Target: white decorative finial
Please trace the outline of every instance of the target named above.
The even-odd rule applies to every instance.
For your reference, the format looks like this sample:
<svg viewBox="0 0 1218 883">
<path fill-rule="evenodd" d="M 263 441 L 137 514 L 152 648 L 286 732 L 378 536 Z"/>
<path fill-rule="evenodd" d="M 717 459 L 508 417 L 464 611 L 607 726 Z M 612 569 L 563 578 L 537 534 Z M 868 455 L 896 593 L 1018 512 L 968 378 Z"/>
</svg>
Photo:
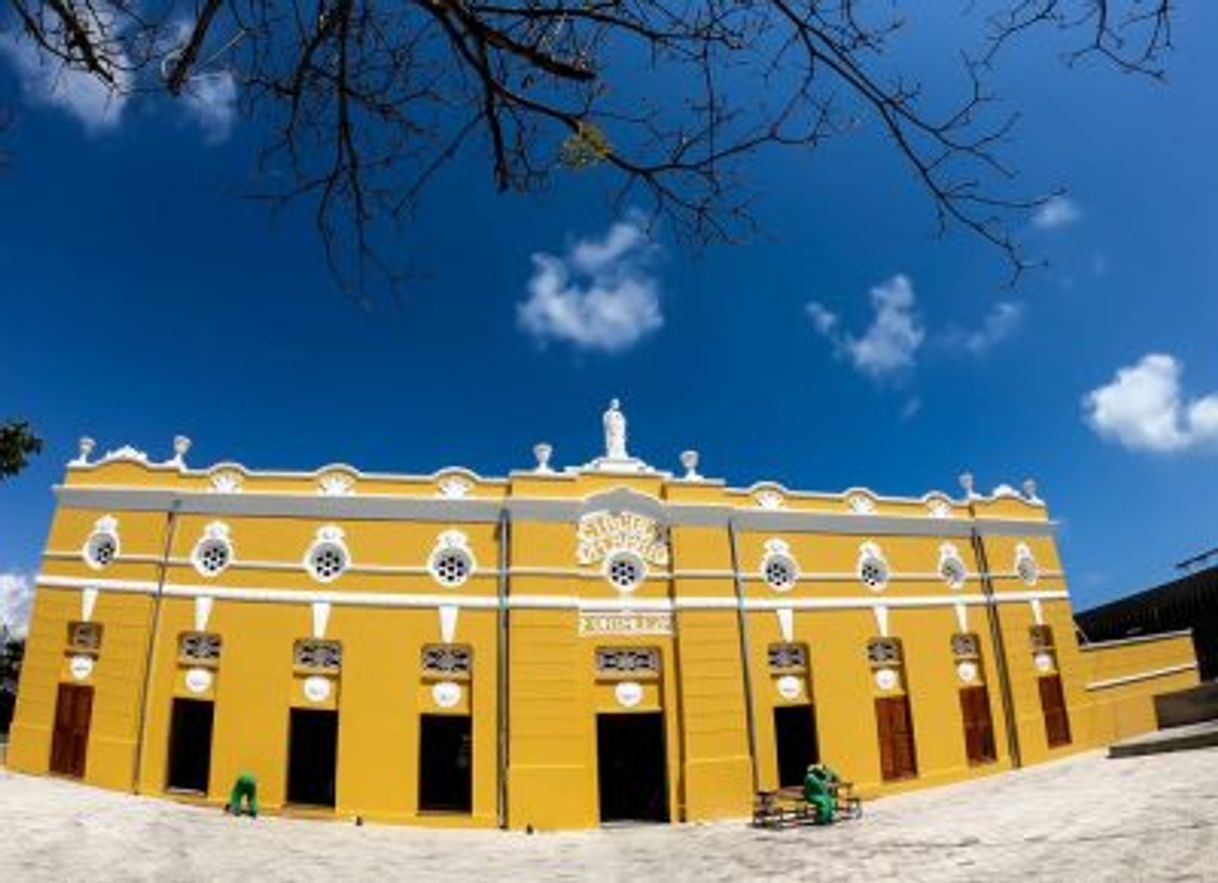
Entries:
<svg viewBox="0 0 1218 883">
<path fill-rule="evenodd" d="M 1031 478 L 1026 478 L 1022 484 L 1022 488 L 1027 499 L 1031 501 L 1036 501 L 1039 499 L 1037 495 L 1037 482 Z"/>
<path fill-rule="evenodd" d="M 686 472 L 684 480 L 699 480 L 703 477 L 697 473 L 697 468 L 699 461 L 699 453 L 695 450 L 686 450 L 680 453 L 680 461 Z"/>
<path fill-rule="evenodd" d="M 533 446 L 533 452 L 537 462 L 535 471 L 541 473 L 547 473 L 552 471 L 549 464 L 553 451 L 552 445 L 545 442 L 539 442 Z"/>
<path fill-rule="evenodd" d="M 605 457 L 610 460 L 628 460 L 629 456 L 626 445 L 627 441 L 627 422 L 625 416 L 620 409 L 620 400 L 614 397 L 610 402 L 609 409 L 603 414 L 603 422 L 605 438 Z"/>
<path fill-rule="evenodd" d="M 192 445 L 191 439 L 183 435 L 176 435 L 173 440 L 174 462 L 183 465 L 185 456 L 189 451 Z"/>
<path fill-rule="evenodd" d="M 79 438 L 78 447 L 78 457 L 72 461 L 70 465 L 88 465 L 88 459 L 95 447 L 95 442 L 93 438 L 86 436 Z"/>
<path fill-rule="evenodd" d="M 974 476 L 971 472 L 967 471 L 958 476 L 960 485 L 965 492 L 967 498 L 971 498 L 975 496 L 974 489 Z"/>
</svg>

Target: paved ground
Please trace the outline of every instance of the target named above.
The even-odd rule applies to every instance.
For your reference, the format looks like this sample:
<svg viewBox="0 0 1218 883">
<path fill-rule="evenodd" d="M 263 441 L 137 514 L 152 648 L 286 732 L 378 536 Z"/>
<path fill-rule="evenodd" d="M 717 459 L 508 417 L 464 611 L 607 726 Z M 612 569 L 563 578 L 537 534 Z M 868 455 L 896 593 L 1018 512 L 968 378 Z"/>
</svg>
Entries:
<svg viewBox="0 0 1218 883">
<path fill-rule="evenodd" d="M 734 881 L 755 879 L 880 880 L 1218 880 L 1218 749 L 1110 761 L 1097 753 L 993 778 L 886 799 L 869 805 L 863 820 L 828 828 L 759 833 L 740 823 L 620 828 L 561 834 L 443 831 L 278 819 L 229 819 L 215 811 L 107 792 L 55 780 L 23 777 L 0 770 L 0 881 L 197 880 L 303 881 L 307 880 L 390 879 L 660 880 Z"/>
</svg>

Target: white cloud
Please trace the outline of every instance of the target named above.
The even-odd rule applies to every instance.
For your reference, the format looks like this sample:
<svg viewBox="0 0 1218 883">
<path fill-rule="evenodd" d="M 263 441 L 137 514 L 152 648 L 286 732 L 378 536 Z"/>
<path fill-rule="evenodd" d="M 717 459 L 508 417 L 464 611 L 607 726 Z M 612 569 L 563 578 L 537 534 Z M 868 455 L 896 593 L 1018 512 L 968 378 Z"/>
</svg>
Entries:
<svg viewBox="0 0 1218 883">
<path fill-rule="evenodd" d="M 97 134 L 117 127 L 121 121 L 132 84 L 129 58 L 111 43 L 111 51 L 102 55 L 109 63 L 114 81 L 112 87 L 85 71 L 67 66 L 14 28 L 11 32 L 0 33 L 0 56 L 6 57 L 16 70 L 25 96 L 32 103 L 55 107 L 76 118 L 90 134 Z M 99 31 L 109 31 L 113 14 L 103 6 L 96 6 L 94 28 Z"/>
<path fill-rule="evenodd" d="M 985 317 L 980 327 L 973 330 L 950 328 L 942 336 L 943 342 L 951 349 L 964 351 L 975 356 L 983 355 L 1019 328 L 1023 320 L 1024 308 L 1021 303 L 1003 301 L 996 304 Z"/>
<path fill-rule="evenodd" d="M 658 281 L 647 268 L 656 250 L 648 241 L 639 217 L 630 216 L 614 224 L 602 237 L 578 240 L 563 257 L 540 252 L 532 256 L 534 271 L 528 283 L 529 298 L 517 304 L 518 325 L 539 342 L 561 341 L 583 349 L 613 352 L 624 350 L 663 326 L 664 321 L 660 306 Z"/>
<path fill-rule="evenodd" d="M 33 599 L 33 586 L 28 578 L 20 572 L 0 573 L 0 628 L 5 629 L 16 638 L 23 639 L 27 634 Z"/>
<path fill-rule="evenodd" d="M 870 294 L 874 315 L 872 323 L 861 336 L 856 337 L 847 332 L 838 332 L 839 317 L 817 302 L 809 302 L 805 308 L 817 332 L 831 341 L 838 353 L 847 358 L 857 370 L 876 379 L 897 376 L 914 368 L 917 353 L 925 339 L 925 330 L 916 308 L 916 299 L 909 277 L 898 274 L 871 289 Z"/>
<path fill-rule="evenodd" d="M 1032 216 L 1032 225 L 1040 229 L 1056 229 L 1067 226 L 1079 220 L 1082 216 L 1082 210 L 1076 202 L 1064 196 L 1053 196 L 1041 205 Z"/>
<path fill-rule="evenodd" d="M 182 91 L 182 101 L 188 115 L 201 129 L 207 143 L 214 144 L 222 142 L 228 138 L 236 117 L 238 92 L 236 79 L 229 70 L 192 76 Z"/>
<path fill-rule="evenodd" d="M 1183 366 L 1171 354 L 1147 354 L 1137 364 L 1118 369 L 1113 381 L 1088 393 L 1082 402 L 1086 422 L 1100 436 L 1117 442 L 1129 449 L 1159 452 L 1176 452 L 1218 444 L 1218 392 L 1186 401 L 1179 384 Z"/>
</svg>

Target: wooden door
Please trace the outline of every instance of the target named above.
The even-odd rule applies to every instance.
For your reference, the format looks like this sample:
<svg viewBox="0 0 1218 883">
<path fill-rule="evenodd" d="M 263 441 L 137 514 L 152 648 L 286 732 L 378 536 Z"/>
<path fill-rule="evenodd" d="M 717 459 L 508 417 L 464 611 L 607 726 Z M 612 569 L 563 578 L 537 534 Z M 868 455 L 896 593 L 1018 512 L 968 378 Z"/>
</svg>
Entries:
<svg viewBox="0 0 1218 883">
<path fill-rule="evenodd" d="M 887 781 L 917 776 L 916 753 L 910 708 L 908 697 L 876 698 L 876 712 L 881 760 L 882 778 Z"/>
<path fill-rule="evenodd" d="M 93 687 L 65 684 L 60 684 L 58 690 L 51 754 L 50 770 L 54 773 L 80 778 L 84 777 L 93 695 Z"/>
<path fill-rule="evenodd" d="M 962 713 L 967 756 L 971 764 L 987 763 L 996 760 L 996 754 L 992 720 L 987 688 L 983 685 L 977 685 L 960 689 L 960 701 Z"/>
<path fill-rule="evenodd" d="M 1052 747 L 1069 744 L 1071 740 L 1070 725 L 1061 682 L 1060 675 L 1054 675 L 1039 677 L 1039 689 L 1048 745 Z"/>
</svg>

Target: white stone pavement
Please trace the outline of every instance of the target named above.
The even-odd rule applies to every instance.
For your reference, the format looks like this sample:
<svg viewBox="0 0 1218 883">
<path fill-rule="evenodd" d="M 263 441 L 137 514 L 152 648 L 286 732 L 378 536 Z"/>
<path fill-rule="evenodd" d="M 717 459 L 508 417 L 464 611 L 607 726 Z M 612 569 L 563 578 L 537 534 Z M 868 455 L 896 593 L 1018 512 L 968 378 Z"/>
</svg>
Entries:
<svg viewBox="0 0 1218 883">
<path fill-rule="evenodd" d="M 231 819 L 216 811 L 109 792 L 57 780 L 21 776 L 0 770 L 0 881 L 205 880 L 309 881 L 370 880 L 664 880 L 732 881 L 773 878 L 831 880 L 1218 880 L 1218 748 L 1191 752 L 1111 761 L 1096 753 L 976 781 L 894 797 L 868 804 L 863 820 L 829 827 L 762 833 L 740 822 L 673 826 L 626 827 L 582 832 L 535 834 L 424 829 L 275 818 Z"/>
</svg>

